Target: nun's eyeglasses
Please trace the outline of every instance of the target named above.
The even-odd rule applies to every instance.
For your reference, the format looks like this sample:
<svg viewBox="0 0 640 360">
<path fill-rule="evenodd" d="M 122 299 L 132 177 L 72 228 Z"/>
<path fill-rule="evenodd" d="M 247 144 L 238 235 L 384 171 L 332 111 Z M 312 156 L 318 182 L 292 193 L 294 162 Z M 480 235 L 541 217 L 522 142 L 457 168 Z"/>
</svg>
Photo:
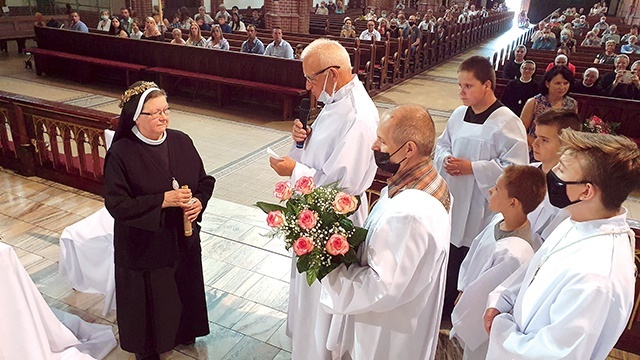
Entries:
<svg viewBox="0 0 640 360">
<path fill-rule="evenodd" d="M 171 111 L 170 107 L 168 107 L 166 108 L 152 113 L 146 112 L 140 112 L 140 115 L 144 115 L 149 116 L 153 119 L 159 118 L 160 116 L 164 115 L 168 116 L 169 115 Z"/>
</svg>

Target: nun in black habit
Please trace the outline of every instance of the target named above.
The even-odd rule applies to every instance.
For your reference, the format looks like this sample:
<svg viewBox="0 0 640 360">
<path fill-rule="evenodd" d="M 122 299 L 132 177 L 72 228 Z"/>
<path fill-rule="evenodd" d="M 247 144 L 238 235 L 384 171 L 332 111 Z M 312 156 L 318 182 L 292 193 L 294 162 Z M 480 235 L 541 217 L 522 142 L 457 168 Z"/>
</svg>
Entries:
<svg viewBox="0 0 640 360">
<path fill-rule="evenodd" d="M 122 349 L 135 353 L 137 359 L 159 359 L 159 354 L 170 350 L 180 344 L 192 344 L 196 337 L 207 335 L 209 330 L 205 297 L 199 232 L 202 214 L 213 191 L 215 179 L 205 173 L 203 163 L 191 140 L 185 133 L 167 128 L 169 121 L 166 94 L 153 83 L 139 81 L 124 93 L 120 104 L 122 111 L 112 145 L 105 158 L 105 206 L 115 220 L 114 237 L 117 319 Z M 185 236 L 184 216 L 192 222 L 193 232 L 191 236 Z M 185 184 L 189 189 L 182 189 Z"/>
</svg>

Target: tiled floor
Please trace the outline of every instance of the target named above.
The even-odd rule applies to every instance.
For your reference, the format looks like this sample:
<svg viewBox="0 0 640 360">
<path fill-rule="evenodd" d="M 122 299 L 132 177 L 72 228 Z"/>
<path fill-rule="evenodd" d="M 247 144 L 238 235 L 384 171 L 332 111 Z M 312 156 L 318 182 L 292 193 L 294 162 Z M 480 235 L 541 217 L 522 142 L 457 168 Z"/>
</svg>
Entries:
<svg viewBox="0 0 640 360">
<path fill-rule="evenodd" d="M 205 214 L 202 226 L 203 264 L 211 334 L 198 339 L 194 347 L 179 347 L 164 355 L 163 359 L 290 359 L 290 342 L 284 333 L 290 264 L 290 258 L 279 239 L 268 239 L 263 214 L 251 205 L 260 200 L 272 201 L 271 186 L 280 179 L 269 167 L 265 150 L 268 146 L 284 155 L 292 144 L 289 135 L 291 124 L 278 121 L 278 114 L 248 114 L 246 109 L 231 107 L 221 110 L 204 103 L 195 103 L 169 97 L 172 107 L 171 126 L 186 132 L 191 136 L 202 157 L 208 172 L 217 178 L 216 190 Z M 0 169 L 0 241 L 12 245 L 36 285 L 51 306 L 79 315 L 87 321 L 111 325 L 117 337 L 118 330 L 113 311 L 102 317 L 102 296 L 75 292 L 58 273 L 59 246 L 58 239 L 63 228 L 102 208 L 102 198 L 39 178 L 26 178 Z M 397 104 L 413 102 L 429 108 L 439 132 L 443 130 L 449 115 L 460 103 L 457 94 L 456 70 L 461 61 L 470 55 L 490 56 L 496 50 L 520 35 L 522 30 L 513 29 L 506 34 L 477 47 L 374 98 L 380 112 Z M 26 95 L 115 113 L 119 112 L 116 100 L 122 90 L 96 85 L 88 86 L 56 79 L 36 77 L 33 71 L 23 69 L 23 56 L 0 54 L 0 89 Z M 133 359 L 132 355 L 116 347 L 106 359 Z M 627 203 L 632 216 L 640 217 L 640 201 L 634 199 Z M 615 359 L 633 359 L 628 354 L 616 353 Z"/>
</svg>

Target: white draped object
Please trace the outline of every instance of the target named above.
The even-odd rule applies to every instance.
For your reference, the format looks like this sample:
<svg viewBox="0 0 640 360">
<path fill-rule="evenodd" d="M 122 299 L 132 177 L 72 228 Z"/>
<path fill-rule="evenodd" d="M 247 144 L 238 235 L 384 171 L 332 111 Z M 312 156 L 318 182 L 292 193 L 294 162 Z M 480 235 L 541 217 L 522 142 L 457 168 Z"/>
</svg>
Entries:
<svg viewBox="0 0 640 360">
<path fill-rule="evenodd" d="M 24 359 L 35 360 L 85 360 L 95 358 L 80 351 L 88 338 L 99 339 L 97 343 L 103 348 L 101 352 L 110 351 L 115 345 L 115 340 L 109 326 L 101 325 L 99 329 L 78 323 L 78 328 L 84 327 L 82 334 L 87 338 L 79 340 L 69 328 L 59 321 L 47 304 L 10 246 L 0 243 L 0 288 L 2 292 L 0 299 L 0 318 L 2 322 L 0 329 L 0 360 Z M 106 327 L 111 335 L 103 332 Z M 96 335 L 96 329 L 102 334 Z"/>
<path fill-rule="evenodd" d="M 297 149 L 294 145 L 288 155 L 297 162 L 291 177 L 292 184 L 304 176 L 311 176 L 318 186 L 325 185 L 338 181 L 340 186 L 348 193 L 361 196 L 362 203 L 360 208 L 351 218 L 358 227 L 362 225 L 368 213 L 368 205 L 365 192 L 372 183 L 377 168 L 370 148 L 375 140 L 378 121 L 378 111 L 361 82 L 354 76 L 353 80 L 335 93 L 333 102 L 325 106 L 312 126 L 312 134 L 305 142 L 304 149 Z M 307 284 L 305 274 L 299 274 L 294 263 L 298 259 L 293 254 L 287 320 L 287 335 L 292 338 L 292 360 L 327 360 L 332 357 L 326 347 L 327 335 L 331 326 L 339 326 L 340 319 L 324 312 L 319 302 L 320 294 L 320 284 L 316 281 L 311 287 Z"/>
</svg>

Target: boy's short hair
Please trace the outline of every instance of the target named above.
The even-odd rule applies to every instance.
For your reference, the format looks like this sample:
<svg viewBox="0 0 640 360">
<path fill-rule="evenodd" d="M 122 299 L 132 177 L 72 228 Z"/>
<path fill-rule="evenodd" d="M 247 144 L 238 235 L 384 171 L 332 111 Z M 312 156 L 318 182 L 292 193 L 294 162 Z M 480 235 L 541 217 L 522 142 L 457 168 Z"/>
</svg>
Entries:
<svg viewBox="0 0 640 360">
<path fill-rule="evenodd" d="M 458 73 L 464 71 L 471 72 L 475 78 L 483 84 L 487 81 L 490 81 L 492 90 L 495 90 L 496 82 L 496 77 L 495 72 L 493 66 L 487 58 L 480 56 L 472 56 L 462 62 L 458 69 Z"/>
<path fill-rule="evenodd" d="M 520 202 L 524 213 L 528 214 L 537 208 L 544 198 L 546 193 L 546 178 L 544 172 L 537 167 L 525 165 L 512 165 L 505 168 L 502 175 L 507 192 L 511 198 L 515 198 Z"/>
<path fill-rule="evenodd" d="M 562 129 L 569 128 L 577 131 L 581 131 L 582 125 L 580 118 L 573 110 L 565 109 L 553 109 L 553 108 L 546 111 L 537 117 L 534 121 L 536 125 L 554 126 L 556 127 L 559 135 Z"/>
<path fill-rule="evenodd" d="M 576 158 L 581 165 L 584 179 L 576 179 L 589 182 L 600 189 L 602 205 L 608 210 L 618 210 L 631 192 L 639 188 L 640 182 L 640 151 L 637 144 L 625 137 L 612 135 L 581 132 L 566 129 L 561 132 L 560 138 L 562 143 L 561 154 L 566 154 Z"/>
</svg>

